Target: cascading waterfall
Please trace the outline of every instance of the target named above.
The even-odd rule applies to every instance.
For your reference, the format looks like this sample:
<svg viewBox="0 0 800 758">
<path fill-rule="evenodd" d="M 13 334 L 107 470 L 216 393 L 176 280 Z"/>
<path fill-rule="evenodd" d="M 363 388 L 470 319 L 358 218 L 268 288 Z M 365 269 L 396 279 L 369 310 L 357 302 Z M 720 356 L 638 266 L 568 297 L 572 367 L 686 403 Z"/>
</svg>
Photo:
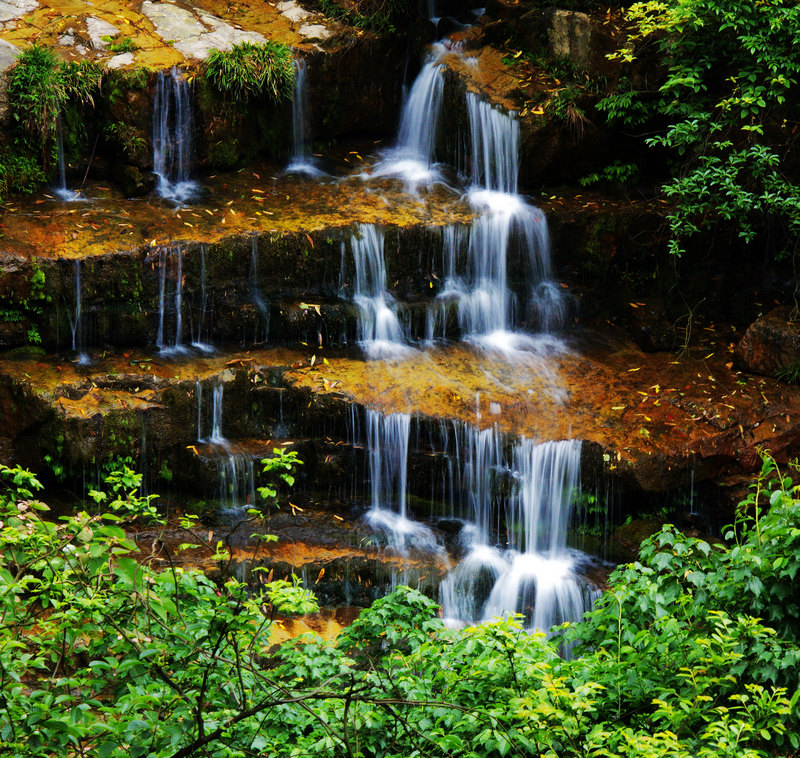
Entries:
<svg viewBox="0 0 800 758">
<path fill-rule="evenodd" d="M 495 428 L 481 430 L 465 427 L 460 466 L 465 518 L 458 540 L 465 554 L 441 585 L 440 592 L 445 617 L 451 624 L 462 624 L 522 613 L 528 628 L 546 631 L 554 624 L 578 619 L 591 604 L 595 592 L 577 573 L 581 554 L 567 548 L 567 532 L 573 501 L 579 494 L 580 442 L 572 440 L 537 443 L 524 437 L 512 446 L 510 461 L 505 458 L 502 439 Z M 498 493 L 508 487 L 511 493 L 503 496 Z M 504 547 L 499 541 L 504 531 L 506 535 Z"/>
<path fill-rule="evenodd" d="M 519 125 L 515 114 L 503 112 L 482 101 L 473 93 L 467 92 L 467 100 L 471 139 L 471 187 L 468 193 L 469 202 L 479 215 L 472 226 L 468 248 L 468 268 L 466 292 L 459 302 L 459 320 L 464 337 L 483 347 L 505 350 L 521 347 L 537 347 L 530 340 L 512 329 L 515 322 L 514 299 L 507 283 L 508 258 L 512 244 L 520 245 L 527 253 L 529 276 L 527 315 L 538 317 L 538 328 L 548 331 L 561 327 L 565 306 L 560 291 L 552 282 L 548 232 L 545 215 L 538 209 L 529 205 L 517 194 Z"/>
<path fill-rule="evenodd" d="M 373 178 L 388 177 L 400 178 L 410 192 L 416 192 L 419 187 L 443 180 L 434 158 L 437 129 L 442 100 L 444 78 L 441 58 L 447 51 L 445 45 L 437 43 L 430 47 L 427 59 L 413 85 L 403 108 L 396 145 L 385 154 L 369 176 Z"/>
<path fill-rule="evenodd" d="M 203 436 L 204 423 L 203 402 L 203 385 L 199 380 L 196 384 L 197 418 L 197 443 L 212 446 L 214 457 L 218 459 L 218 480 L 216 497 L 221 506 L 220 515 L 224 518 L 237 518 L 248 508 L 256 505 L 256 477 L 254 460 L 250 452 L 233 444 L 224 436 L 222 432 L 224 384 L 216 383 L 212 386 L 211 401 L 211 417 L 210 432 L 208 436 Z"/>
<path fill-rule="evenodd" d="M 580 496 L 580 441 L 567 440 L 538 443 L 525 437 L 509 444 L 496 427 L 481 429 L 452 421 L 452 430 L 443 422 L 441 437 L 450 441 L 453 466 L 445 467 L 441 490 L 434 487 L 432 502 L 450 503 L 451 517 L 461 524 L 456 541 L 460 558 L 439 587 L 445 619 L 454 626 L 522 613 L 528 628 L 546 631 L 555 624 L 580 618 L 597 594 L 592 585 L 579 576 L 579 568 L 589 557 L 566 547 L 573 502 Z M 411 550 L 431 554 L 443 560 L 443 552 L 431 528 L 415 520 L 408 507 L 408 465 L 411 419 L 408 414 L 385 414 L 368 410 L 366 415 L 369 458 L 370 506 L 365 522 L 386 537 L 387 547 L 404 556 Z"/>
<path fill-rule="evenodd" d="M 183 343 L 183 257 L 181 248 L 177 247 L 169 254 L 167 250 L 162 248 L 159 252 L 159 317 L 156 344 L 160 352 L 166 356 L 183 354 L 187 352 L 187 347 Z M 175 288 L 170 299 L 167 295 L 167 273 L 170 258 L 174 259 L 174 270 Z M 169 314 L 174 314 L 175 331 L 173 340 L 168 340 L 165 335 L 167 326 L 166 321 Z"/>
<path fill-rule="evenodd" d="M 315 157 L 310 153 L 307 135 L 309 128 L 307 117 L 307 95 L 306 76 L 307 64 L 302 58 L 296 58 L 294 62 L 295 77 L 292 106 L 293 140 L 293 152 L 289 163 L 285 173 L 302 174 L 316 179 L 326 175 L 318 166 Z"/>
<path fill-rule="evenodd" d="M 254 235 L 251 240 L 251 257 L 249 275 L 248 279 L 249 285 L 250 297 L 259 312 L 260 322 L 253 339 L 254 343 L 266 342 L 268 339 L 270 319 L 269 306 L 267 302 L 262 295 L 258 281 L 258 239 Z"/>
<path fill-rule="evenodd" d="M 90 357 L 84 352 L 85 348 L 85 322 L 82 311 L 81 259 L 75 259 L 75 273 L 74 277 L 75 285 L 75 306 L 73 315 L 70 318 L 70 325 L 72 337 L 72 351 L 78 354 L 77 361 L 79 365 L 88 365 L 91 361 Z"/>
<path fill-rule="evenodd" d="M 425 342 L 447 339 L 456 312 L 461 337 L 480 347 L 509 353 L 522 349 L 537 353 L 561 350 L 561 344 L 551 335 L 565 326 L 567 304 L 560 288 L 553 282 L 547 223 L 542 211 L 528 204 L 518 193 L 519 155 L 519 123 L 515 114 L 495 108 L 470 91 L 465 95 L 470 127 L 469 160 L 459 173 L 469 176 L 468 199 L 477 217 L 470 227 L 452 227 L 444 233 L 445 283 L 426 316 Z M 429 57 L 415 81 L 404 106 L 395 147 L 386 152 L 369 177 L 399 177 L 410 192 L 443 178 L 434 158 L 443 87 L 443 56 L 454 49 L 438 42 L 430 47 Z M 528 273 L 525 292 L 513 293 L 507 279 L 511 256 L 519 256 Z M 518 330 L 522 323 L 540 334 L 536 340 Z"/>
<path fill-rule="evenodd" d="M 161 197 L 179 204 L 190 201 L 198 195 L 199 186 L 190 179 L 193 147 L 193 124 L 190 82 L 183 78 L 179 70 L 174 66 L 169 72 L 163 71 L 159 73 L 155 91 L 153 118 L 153 156 L 154 172 L 159 180 L 157 191 Z"/>
<path fill-rule="evenodd" d="M 441 549 L 430 529 L 421 523 L 409 519 L 407 511 L 407 472 L 409 436 L 411 418 L 409 414 L 385 414 L 372 410 L 366 410 L 369 459 L 371 506 L 365 518 L 370 526 L 386 535 L 388 548 L 405 555 L 411 549 L 440 553 Z"/>
<path fill-rule="evenodd" d="M 64 202 L 72 202 L 85 199 L 81 192 L 68 189 L 66 181 L 66 169 L 63 139 L 63 130 L 61 116 L 58 115 L 56 121 L 57 164 L 58 178 L 59 184 L 54 190 L 57 197 Z"/>
<path fill-rule="evenodd" d="M 369 359 L 403 358 L 412 350 L 406 345 L 401 324 L 393 307 L 393 298 L 386 288 L 386 272 L 384 254 L 384 234 L 378 227 L 368 224 L 359 224 L 351 239 L 351 245 L 355 266 L 355 277 L 354 300 L 359 310 L 358 333 L 359 343 Z"/>
<path fill-rule="evenodd" d="M 194 334 L 191 344 L 193 348 L 205 353 L 209 353 L 214 352 L 214 347 L 210 340 L 204 340 L 204 332 L 206 329 L 206 316 L 208 299 L 206 285 L 206 271 L 205 244 L 200 244 L 200 272 L 201 282 L 200 305 L 200 311 L 196 330 L 193 330 Z M 208 334 L 212 333 L 210 324 L 208 328 Z"/>
</svg>

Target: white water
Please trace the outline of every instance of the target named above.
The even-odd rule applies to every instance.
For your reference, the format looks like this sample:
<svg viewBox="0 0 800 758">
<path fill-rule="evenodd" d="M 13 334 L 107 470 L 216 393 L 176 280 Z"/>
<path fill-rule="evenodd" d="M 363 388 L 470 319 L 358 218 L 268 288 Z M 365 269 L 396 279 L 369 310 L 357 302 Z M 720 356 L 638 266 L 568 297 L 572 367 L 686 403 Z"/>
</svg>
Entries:
<svg viewBox="0 0 800 758">
<path fill-rule="evenodd" d="M 367 409 L 367 423 L 371 500 L 371 508 L 364 518 L 369 525 L 386 536 L 388 548 L 405 556 L 410 549 L 436 553 L 443 552 L 432 532 L 426 525 L 408 518 L 407 505 L 407 472 L 409 433 L 411 419 L 409 414 L 385 414 Z"/>
<path fill-rule="evenodd" d="M 454 466 L 448 468 L 440 490 L 435 484 L 431 499 L 451 503 L 452 517 L 462 524 L 457 540 L 462 556 L 440 585 L 440 597 L 446 622 L 456 626 L 522 613 L 526 628 L 548 631 L 553 624 L 579 619 L 592 602 L 596 591 L 578 573 L 585 556 L 567 547 L 567 534 L 573 503 L 580 493 L 580 442 L 572 440 L 537 443 L 524 437 L 510 444 L 495 427 L 482 430 L 454 422 L 450 433 L 444 421 L 440 433 L 452 446 Z M 413 551 L 428 553 L 445 565 L 444 551 L 432 529 L 414 518 L 408 507 L 408 466 L 411 417 L 407 414 L 385 414 L 368 410 L 366 416 L 369 460 L 370 508 L 364 520 L 385 538 L 387 547 L 401 556 Z"/>
<path fill-rule="evenodd" d="M 416 193 L 421 186 L 428 186 L 443 179 L 434 157 L 437 131 L 442 101 L 443 83 L 443 69 L 440 58 L 447 52 L 446 46 L 437 43 L 431 46 L 428 56 L 409 93 L 403 109 L 395 147 L 386 152 L 370 174 L 371 178 L 392 177 L 402 179 L 408 191 Z"/>
<path fill-rule="evenodd" d="M 64 202 L 73 202 L 87 199 L 80 191 L 68 189 L 66 181 L 66 171 L 63 140 L 63 131 L 61 118 L 59 114 L 56 121 L 57 161 L 58 176 L 59 184 L 54 190 L 57 197 Z"/>
<path fill-rule="evenodd" d="M 394 307 L 394 299 L 387 290 L 384 251 L 384 236 L 382 230 L 371 224 L 359 224 L 352 236 L 351 243 L 355 267 L 354 301 L 359 310 L 358 331 L 359 344 L 369 359 L 396 359 L 406 357 L 412 352 L 405 342 L 403 330 Z"/>
<path fill-rule="evenodd" d="M 82 310 L 81 259 L 75 259 L 75 306 L 73 315 L 70 318 L 70 325 L 72 337 L 72 351 L 78 354 L 77 363 L 80 365 L 88 365 L 91 361 L 90 357 L 85 352 L 85 325 Z"/>
<path fill-rule="evenodd" d="M 576 573 L 577 554 L 565 546 L 573 499 L 579 494 L 580 443 L 574 440 L 539 443 L 523 438 L 512 446 L 510 468 L 503 453 L 503 440 L 495 429 L 478 430 L 467 427 L 461 453 L 461 485 L 468 507 L 468 517 L 459 537 L 466 554 L 441 585 L 440 592 L 445 618 L 452 624 L 470 623 L 522 613 L 528 628 L 546 631 L 555 623 L 578 619 L 591 603 L 592 591 Z M 504 500 L 504 509 L 498 507 L 498 483 L 510 475 L 511 492 Z M 504 544 L 496 541 L 504 530 L 507 536 Z"/>
<path fill-rule="evenodd" d="M 159 179 L 157 191 L 160 196 L 174 203 L 181 204 L 195 199 L 199 192 L 199 185 L 190 179 L 192 164 L 193 140 L 193 125 L 191 95 L 191 84 L 183 78 L 178 68 L 174 67 L 169 72 L 161 71 L 158 76 L 155 92 L 153 118 L 153 154 L 154 172 Z"/>
<path fill-rule="evenodd" d="M 206 327 L 206 316 L 208 299 L 206 285 L 206 272 L 205 245 L 201 243 L 200 250 L 201 302 L 200 305 L 200 311 L 197 328 L 193 330 L 194 334 L 191 344 L 192 347 L 204 353 L 212 353 L 215 349 L 210 340 L 203 340 L 204 332 L 207 328 L 210 335 L 211 331 L 211 326 Z"/>
<path fill-rule="evenodd" d="M 156 345 L 161 353 L 166 357 L 188 353 L 188 348 L 183 342 L 183 257 L 181 248 L 177 247 L 171 251 L 164 249 L 159 250 L 159 315 Z M 170 297 L 167 292 L 168 268 L 170 268 L 170 260 L 173 260 L 173 272 L 169 279 L 174 281 L 174 289 Z M 167 320 L 168 316 L 174 316 L 174 332 L 172 338 L 167 338 L 168 325 Z"/>
<path fill-rule="evenodd" d="M 216 497 L 220 505 L 220 514 L 222 518 L 235 519 L 243 515 L 247 509 L 256 505 L 256 475 L 253 457 L 250 452 L 231 443 L 222 433 L 224 384 L 217 383 L 212 386 L 210 435 L 203 436 L 204 421 L 203 404 L 203 385 L 199 380 L 196 384 L 197 416 L 197 442 L 213 446 L 214 455 L 218 460 L 218 480 Z"/>
<path fill-rule="evenodd" d="M 326 176 L 325 172 L 320 169 L 315 158 L 309 150 L 308 138 L 309 126 L 307 118 L 307 95 L 306 76 L 307 64 L 302 58 L 296 58 L 294 63 L 295 69 L 295 77 L 292 106 L 293 138 L 293 152 L 285 173 L 304 175 L 316 179 Z"/>
<path fill-rule="evenodd" d="M 515 114 L 497 110 L 473 93 L 467 92 L 467 102 L 470 124 L 471 163 L 471 187 L 468 192 L 469 203 L 479 215 L 472 227 L 468 250 L 468 270 L 466 291 L 459 302 L 459 321 L 465 338 L 481 347 L 506 352 L 522 349 L 538 351 L 542 345 L 513 329 L 519 319 L 507 280 L 508 260 L 513 245 L 522 250 L 528 267 L 528 284 L 524 315 L 537 321 L 529 326 L 547 334 L 562 327 L 566 308 L 563 296 L 552 280 L 548 231 L 545 215 L 517 194 L 519 166 L 519 124 Z M 555 346 L 552 339 L 544 343 L 547 350 Z"/>
</svg>

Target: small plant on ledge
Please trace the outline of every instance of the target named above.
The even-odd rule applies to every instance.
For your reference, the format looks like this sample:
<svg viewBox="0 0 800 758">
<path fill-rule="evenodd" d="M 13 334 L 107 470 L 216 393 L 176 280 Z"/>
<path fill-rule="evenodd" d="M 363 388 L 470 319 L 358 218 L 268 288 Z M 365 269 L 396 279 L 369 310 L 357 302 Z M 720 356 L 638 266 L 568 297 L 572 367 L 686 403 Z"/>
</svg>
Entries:
<svg viewBox="0 0 800 758">
<path fill-rule="evenodd" d="M 291 48 L 284 44 L 268 41 L 259 45 L 246 42 L 236 45 L 229 51 L 212 50 L 204 66 L 204 74 L 207 82 L 216 93 L 226 100 L 234 102 L 245 103 L 265 98 L 275 101 L 290 99 L 294 80 L 294 68 Z"/>
</svg>

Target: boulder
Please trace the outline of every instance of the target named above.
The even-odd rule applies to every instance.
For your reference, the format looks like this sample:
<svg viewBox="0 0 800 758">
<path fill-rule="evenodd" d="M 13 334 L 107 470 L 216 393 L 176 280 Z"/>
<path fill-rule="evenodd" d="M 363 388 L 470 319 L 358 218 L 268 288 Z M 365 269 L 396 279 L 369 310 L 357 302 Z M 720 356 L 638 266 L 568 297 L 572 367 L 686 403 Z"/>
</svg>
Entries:
<svg viewBox="0 0 800 758">
<path fill-rule="evenodd" d="M 800 323 L 792 313 L 788 306 L 781 306 L 755 320 L 748 328 L 736 348 L 735 356 L 739 365 L 745 370 L 753 373 L 786 378 L 793 372 L 800 375 Z"/>
<path fill-rule="evenodd" d="M 555 9 L 548 9 L 543 14 L 546 25 L 546 30 L 549 52 L 553 58 L 567 59 L 578 69 L 584 71 L 593 77 L 602 76 L 617 78 L 621 63 L 608 60 L 607 55 L 615 50 L 617 46 L 615 39 L 600 22 L 594 20 L 584 13 Z"/>
</svg>

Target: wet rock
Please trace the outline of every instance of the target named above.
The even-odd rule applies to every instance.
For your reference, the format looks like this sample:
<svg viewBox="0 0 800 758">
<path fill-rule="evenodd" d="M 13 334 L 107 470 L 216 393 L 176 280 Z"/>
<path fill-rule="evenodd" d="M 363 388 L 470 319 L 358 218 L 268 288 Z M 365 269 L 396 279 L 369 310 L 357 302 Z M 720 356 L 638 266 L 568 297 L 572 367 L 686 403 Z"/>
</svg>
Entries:
<svg viewBox="0 0 800 758">
<path fill-rule="evenodd" d="M 614 37 L 605 30 L 603 25 L 583 13 L 549 8 L 543 15 L 547 35 L 549 51 L 554 59 L 567 59 L 577 68 L 593 76 L 605 76 L 610 78 L 618 76 L 621 65 L 618 61 L 608 61 L 607 55 L 616 50 L 617 45 Z"/>
<path fill-rule="evenodd" d="M 122 164 L 115 164 L 113 171 L 113 179 L 117 183 L 124 194 L 128 197 L 142 196 L 151 192 L 155 189 L 157 183 L 157 179 L 153 173 L 149 172 L 143 171 L 137 166 Z"/>
<path fill-rule="evenodd" d="M 0 40 L 0 121 L 4 121 L 8 113 L 7 82 L 5 75 L 5 71 L 14 63 L 19 53 L 19 49 L 12 44 L 4 40 Z"/>
<path fill-rule="evenodd" d="M 401 105 L 406 55 L 405 41 L 399 36 L 355 38 L 351 44 L 333 52 L 319 53 L 308 57 L 308 100 L 310 107 L 311 130 L 316 139 L 340 138 L 351 134 L 385 136 L 394 135 Z"/>
<path fill-rule="evenodd" d="M 26 299 L 30 294 L 30 263 L 24 256 L 5 251 L 0 251 L 0 297 L 10 301 Z"/>
<path fill-rule="evenodd" d="M 675 325 L 666 319 L 660 302 L 633 304 L 638 307 L 630 306 L 629 325 L 631 336 L 644 352 L 671 351 L 676 345 L 678 337 Z"/>
<path fill-rule="evenodd" d="M 95 16 L 89 16 L 86 20 L 86 28 L 91 47 L 96 50 L 103 50 L 107 47 L 108 43 L 103 37 L 113 37 L 119 34 L 119 30 L 111 24 Z"/>
<path fill-rule="evenodd" d="M 233 26 L 207 12 L 198 11 L 197 15 L 191 11 L 168 2 L 156 3 L 146 0 L 142 4 L 142 11 L 154 25 L 157 33 L 163 40 L 173 40 L 175 49 L 188 58 L 205 59 L 212 49 L 229 50 L 236 44 L 247 42 L 260 45 L 266 41 L 265 37 L 258 32 L 246 31 Z"/>
<path fill-rule="evenodd" d="M 303 8 L 294 0 L 286 0 L 277 4 L 277 9 L 287 18 L 294 23 L 299 23 L 304 21 L 309 18 L 312 14 Z"/>
<path fill-rule="evenodd" d="M 122 53 L 114 56 L 107 61 L 105 65 L 110 69 L 118 69 L 127 66 L 132 65 L 134 61 L 134 55 L 131 51 L 127 53 Z"/>
<path fill-rule="evenodd" d="M 40 5 L 36 0 L 0 0 L 0 24 L 20 17 L 35 10 Z"/>
<path fill-rule="evenodd" d="M 0 348 L 6 348 L 17 347 L 27 342 L 27 331 L 30 325 L 27 319 L 16 321 L 6 321 L 0 320 Z"/>
<path fill-rule="evenodd" d="M 750 325 L 736 348 L 735 356 L 739 364 L 746 370 L 756 373 L 770 376 L 797 373 L 800 368 L 800 324 L 792 315 L 790 307 L 780 307 L 759 318 Z"/>
</svg>

